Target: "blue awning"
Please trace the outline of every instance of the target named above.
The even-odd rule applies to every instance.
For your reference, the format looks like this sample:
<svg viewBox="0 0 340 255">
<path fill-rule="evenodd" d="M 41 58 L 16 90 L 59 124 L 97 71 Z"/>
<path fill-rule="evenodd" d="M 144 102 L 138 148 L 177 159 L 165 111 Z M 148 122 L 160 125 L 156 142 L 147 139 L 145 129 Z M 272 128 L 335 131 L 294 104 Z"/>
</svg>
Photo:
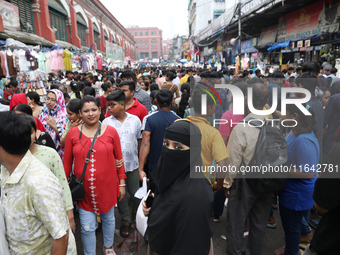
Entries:
<svg viewBox="0 0 340 255">
<path fill-rule="evenodd" d="M 280 42 L 268 44 L 269 48 L 268 47 L 267 51 L 271 51 L 276 49 L 289 47 L 291 41 L 283 41 L 285 42 Z"/>
</svg>

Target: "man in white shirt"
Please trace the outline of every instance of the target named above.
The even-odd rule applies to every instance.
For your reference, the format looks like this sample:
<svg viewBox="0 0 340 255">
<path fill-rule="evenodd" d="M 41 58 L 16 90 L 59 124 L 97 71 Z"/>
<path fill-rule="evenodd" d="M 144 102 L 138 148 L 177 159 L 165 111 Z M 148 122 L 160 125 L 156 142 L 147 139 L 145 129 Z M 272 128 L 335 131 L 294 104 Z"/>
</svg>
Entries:
<svg viewBox="0 0 340 255">
<path fill-rule="evenodd" d="M 132 207 L 129 206 L 129 199 L 125 196 L 118 204 L 118 208 L 121 218 L 122 224 L 120 230 L 120 235 L 125 238 L 129 236 L 130 226 L 134 219 L 140 202 L 141 201 L 133 196 L 139 188 L 139 172 L 138 174 L 139 162 L 138 153 L 142 136 L 141 131 L 141 120 L 136 116 L 125 112 L 126 99 L 125 94 L 121 89 L 116 91 L 112 92 L 107 96 L 108 106 L 108 110 L 111 116 L 106 119 L 102 122 L 115 128 L 119 134 L 121 145 L 126 176 L 127 176 L 126 184 L 130 197 Z M 132 210 L 132 216 L 131 213 L 131 208 Z"/>
</svg>

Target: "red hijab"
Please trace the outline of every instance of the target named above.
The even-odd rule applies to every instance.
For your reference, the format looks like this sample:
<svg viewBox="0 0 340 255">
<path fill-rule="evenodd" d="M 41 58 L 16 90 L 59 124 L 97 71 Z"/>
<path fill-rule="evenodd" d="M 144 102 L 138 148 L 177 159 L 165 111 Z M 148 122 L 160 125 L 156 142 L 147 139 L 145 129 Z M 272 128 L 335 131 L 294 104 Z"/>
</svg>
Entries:
<svg viewBox="0 0 340 255">
<path fill-rule="evenodd" d="M 11 99 L 10 102 L 10 110 L 17 105 L 22 104 L 28 104 L 26 96 L 24 93 L 20 93 L 18 94 L 14 94 Z M 43 132 L 47 132 L 46 131 L 43 125 L 39 119 L 34 116 L 33 116 L 36 122 L 37 131 L 38 130 L 39 130 Z"/>
</svg>

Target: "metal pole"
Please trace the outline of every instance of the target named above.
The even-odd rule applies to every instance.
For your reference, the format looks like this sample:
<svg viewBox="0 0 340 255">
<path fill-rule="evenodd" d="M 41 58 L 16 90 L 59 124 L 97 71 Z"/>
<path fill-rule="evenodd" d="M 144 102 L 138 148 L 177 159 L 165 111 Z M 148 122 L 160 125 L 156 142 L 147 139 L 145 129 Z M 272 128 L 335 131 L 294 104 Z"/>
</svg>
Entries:
<svg viewBox="0 0 340 255">
<path fill-rule="evenodd" d="M 242 35 L 241 26 L 241 9 L 242 3 L 241 5 L 241 0 L 239 0 L 238 7 L 238 55 L 241 56 L 241 39 Z"/>
</svg>

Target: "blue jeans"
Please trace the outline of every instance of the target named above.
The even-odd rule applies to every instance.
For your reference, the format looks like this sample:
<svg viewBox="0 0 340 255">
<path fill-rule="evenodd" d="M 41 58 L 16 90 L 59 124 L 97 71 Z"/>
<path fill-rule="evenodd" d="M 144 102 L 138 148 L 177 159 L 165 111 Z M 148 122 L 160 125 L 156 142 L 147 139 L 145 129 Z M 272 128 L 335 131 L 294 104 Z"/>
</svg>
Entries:
<svg viewBox="0 0 340 255">
<path fill-rule="evenodd" d="M 299 211 L 292 210 L 280 205 L 280 213 L 281 219 L 285 234 L 286 244 L 285 251 L 285 255 L 298 255 L 300 239 L 302 228 L 302 220 L 309 210 Z"/>
<path fill-rule="evenodd" d="M 311 230 L 309 226 L 309 225 L 308 221 L 309 223 L 310 214 L 310 210 L 306 210 L 302 220 L 302 229 L 301 234 L 304 235 L 308 234 L 312 231 Z"/>
<path fill-rule="evenodd" d="M 79 208 L 79 212 L 81 228 L 81 237 L 83 245 L 85 255 L 96 255 L 96 238 L 95 231 L 98 225 L 97 220 L 96 214 L 94 212 L 90 212 Z M 104 248 L 109 248 L 113 246 L 114 240 L 115 222 L 114 209 L 114 205 L 108 212 L 100 215 L 102 223 L 102 227 L 104 243 Z"/>
</svg>

